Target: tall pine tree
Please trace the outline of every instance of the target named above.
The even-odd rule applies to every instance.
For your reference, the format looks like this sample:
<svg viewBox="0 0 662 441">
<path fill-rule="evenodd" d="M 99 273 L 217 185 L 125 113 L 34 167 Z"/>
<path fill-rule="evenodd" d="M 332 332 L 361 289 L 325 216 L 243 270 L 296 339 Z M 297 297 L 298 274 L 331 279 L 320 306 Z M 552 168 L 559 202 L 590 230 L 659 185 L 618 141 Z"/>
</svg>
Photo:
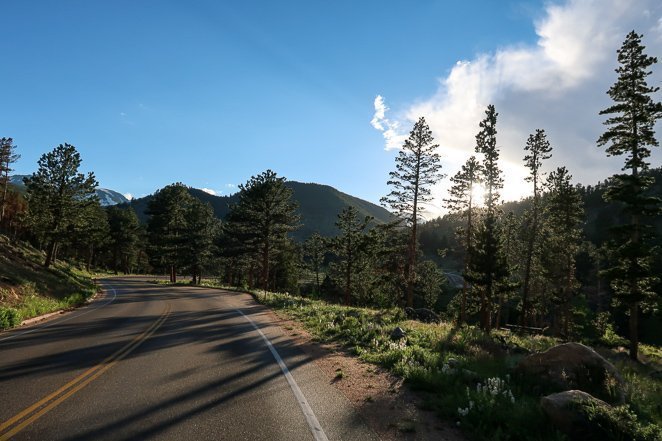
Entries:
<svg viewBox="0 0 662 441">
<path fill-rule="evenodd" d="M 568 339 L 571 319 L 571 303 L 579 286 L 576 276 L 576 257 L 580 249 L 584 214 L 581 197 L 577 189 L 571 182 L 572 177 L 565 167 L 560 167 L 550 173 L 546 182 L 547 192 L 544 204 L 544 214 L 547 235 L 544 241 L 545 259 L 544 265 L 546 277 L 551 288 L 552 299 L 558 310 L 554 311 L 554 329 L 559 333 L 562 329 L 562 334 Z"/>
<path fill-rule="evenodd" d="M 477 230 L 476 241 L 471 258 L 469 269 L 465 276 L 480 293 L 481 327 L 488 332 L 492 325 L 492 313 L 495 297 L 502 289 L 510 289 L 508 268 L 502 245 L 502 238 L 499 227 L 499 214 L 500 190 L 503 186 L 503 179 L 498 165 L 499 153 L 496 138 L 496 124 L 498 115 L 493 105 L 488 105 L 484 120 L 480 122 L 480 130 L 476 137 L 476 152 L 483 154 L 483 181 L 485 189 L 485 214 Z"/>
<path fill-rule="evenodd" d="M 8 200 L 8 193 L 10 173 L 13 171 L 12 166 L 21 156 L 15 152 L 16 147 L 13 143 L 13 139 L 4 137 L 0 139 L 0 190 L 2 193 L 2 198 L 0 202 L 0 225 L 5 217 L 6 207 Z"/>
<path fill-rule="evenodd" d="M 336 225 L 340 231 L 339 235 L 335 237 L 331 243 L 331 249 L 338 258 L 339 262 L 336 268 L 342 281 L 344 298 L 343 300 L 345 305 L 350 305 L 351 301 L 352 291 L 355 281 L 354 279 L 359 269 L 358 264 L 362 258 L 362 253 L 365 251 L 367 238 L 365 230 L 372 218 L 367 216 L 363 219 L 359 218 L 357 209 L 353 206 L 345 207 L 338 215 L 338 219 Z"/>
<path fill-rule="evenodd" d="M 64 143 L 58 146 L 52 151 L 43 155 L 39 160 L 37 172 L 25 179 L 29 212 L 28 217 L 33 230 L 41 241 L 45 242 L 47 246 L 46 255 L 44 266 L 49 267 L 54 259 L 57 246 L 69 237 L 81 229 L 79 213 L 85 210 L 89 205 L 98 204 L 94 189 L 98 185 L 93 173 L 83 174 L 78 172 L 81 162 L 80 155 L 73 145 Z"/>
<path fill-rule="evenodd" d="M 529 170 L 529 175 L 525 179 L 533 184 L 533 188 L 532 205 L 527 217 L 527 227 L 524 231 L 526 236 L 526 247 L 524 259 L 524 273 L 522 289 L 522 299 L 521 326 L 528 326 L 528 320 L 532 271 L 538 259 L 537 253 L 541 236 L 540 219 L 541 206 L 540 201 L 541 197 L 540 192 L 542 173 L 541 169 L 543 161 L 550 158 L 552 149 L 543 129 L 537 129 L 535 133 L 530 135 L 524 148 L 527 153 L 524 158 L 525 165 Z"/>
<path fill-rule="evenodd" d="M 443 177 L 441 171 L 440 156 L 436 151 L 438 147 L 434 142 L 431 131 L 422 116 L 415 124 L 409 136 L 396 158 L 396 170 L 389 174 L 390 178 L 387 184 L 393 188 L 389 194 L 381 199 L 381 203 L 389 208 L 405 222 L 410 231 L 407 255 L 408 261 L 405 271 L 405 276 L 407 281 L 406 306 L 413 307 L 414 287 L 416 279 L 417 233 L 417 228 L 423 204 L 432 200 L 431 187 Z"/>
<path fill-rule="evenodd" d="M 269 288 L 270 268 L 277 254 L 288 249 L 288 233 L 298 228 L 299 216 L 296 211 L 298 206 L 292 199 L 292 190 L 285 185 L 285 178 L 277 176 L 275 172 L 268 170 L 258 175 L 252 177 L 246 184 L 240 185 L 239 200 L 231 209 L 228 220 L 231 225 L 226 231 L 237 238 L 240 243 L 244 246 L 247 253 L 252 253 L 257 259 L 257 263 L 260 269 L 260 286 L 265 290 Z"/>
<path fill-rule="evenodd" d="M 614 175 L 605 196 L 609 200 L 623 203 L 623 211 L 629 221 L 612 229 L 615 237 L 610 246 L 615 261 L 606 272 L 610 279 L 615 295 L 629 307 L 630 358 L 638 359 L 638 319 L 641 303 L 655 295 L 652 288 L 657 278 L 651 271 L 652 254 L 651 243 L 652 228 L 646 222 L 646 218 L 659 213 L 660 199 L 645 194 L 653 181 L 643 173 L 650 167 L 646 159 L 651 155 L 651 148 L 659 146 L 654 130 L 655 122 L 662 117 L 662 103 L 653 99 L 653 95 L 660 89 L 648 85 L 646 79 L 651 73 L 650 68 L 657 63 L 657 58 L 646 55 L 641 40 L 642 36 L 632 31 L 627 36 L 618 52 L 618 79 L 607 92 L 615 104 L 600 112 L 601 115 L 610 115 L 604 123 L 608 127 L 598 140 L 598 146 L 605 147 L 608 156 L 625 156 L 624 169 L 630 172 Z"/>
<path fill-rule="evenodd" d="M 445 200 L 450 211 L 459 213 L 461 217 L 467 219 L 464 225 L 458 232 L 459 236 L 465 250 L 464 263 L 464 273 L 468 271 L 473 246 L 476 212 L 476 208 L 479 202 L 474 200 L 476 191 L 481 182 L 483 171 L 482 166 L 475 156 L 471 156 L 461 168 L 451 179 L 452 185 L 449 191 L 450 197 Z M 467 297 L 468 293 L 468 282 L 464 278 L 463 283 L 459 322 L 462 323 L 466 322 Z"/>
</svg>

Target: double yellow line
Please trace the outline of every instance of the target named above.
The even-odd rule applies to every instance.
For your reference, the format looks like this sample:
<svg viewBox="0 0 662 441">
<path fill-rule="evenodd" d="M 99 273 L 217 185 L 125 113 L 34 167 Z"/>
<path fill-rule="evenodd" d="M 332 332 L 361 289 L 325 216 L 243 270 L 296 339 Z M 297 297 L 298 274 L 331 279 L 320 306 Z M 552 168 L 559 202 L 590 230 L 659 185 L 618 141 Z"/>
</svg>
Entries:
<svg viewBox="0 0 662 441">
<path fill-rule="evenodd" d="M 0 441 L 6 441 L 16 434 L 67 399 L 104 373 L 125 357 L 146 340 L 164 323 L 172 310 L 168 303 L 165 309 L 159 318 L 146 330 L 126 345 L 95 366 L 89 369 L 63 386 L 17 414 L 0 425 Z"/>
</svg>

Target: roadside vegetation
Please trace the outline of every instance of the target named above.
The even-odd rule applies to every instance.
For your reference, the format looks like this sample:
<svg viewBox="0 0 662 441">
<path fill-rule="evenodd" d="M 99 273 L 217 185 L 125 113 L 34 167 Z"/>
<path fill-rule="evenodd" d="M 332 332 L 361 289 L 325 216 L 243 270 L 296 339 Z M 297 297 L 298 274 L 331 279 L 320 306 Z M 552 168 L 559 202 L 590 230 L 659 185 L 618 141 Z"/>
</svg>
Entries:
<svg viewBox="0 0 662 441">
<path fill-rule="evenodd" d="M 96 285 L 92 282 L 90 273 L 64 262 L 58 262 L 47 269 L 40 264 L 45 257 L 43 253 L 26 244 L 12 243 L 6 236 L 0 235 L 0 329 L 10 328 L 18 325 L 24 320 L 61 309 L 65 309 L 83 304 L 96 293 Z"/>
</svg>

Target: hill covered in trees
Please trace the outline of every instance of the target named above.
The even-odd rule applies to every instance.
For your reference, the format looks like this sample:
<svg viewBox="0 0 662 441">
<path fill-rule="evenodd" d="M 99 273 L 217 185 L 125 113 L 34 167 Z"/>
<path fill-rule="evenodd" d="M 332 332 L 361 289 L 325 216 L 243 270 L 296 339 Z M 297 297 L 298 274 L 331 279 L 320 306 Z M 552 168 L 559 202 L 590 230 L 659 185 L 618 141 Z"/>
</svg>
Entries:
<svg viewBox="0 0 662 441">
<path fill-rule="evenodd" d="M 297 213 L 300 218 L 301 227 L 292 233 L 292 237 L 301 242 L 316 232 L 323 236 L 336 236 L 339 232 L 336 226 L 337 216 L 343 209 L 352 206 L 356 208 L 359 216 L 371 216 L 377 224 L 385 223 L 393 219 L 393 215 L 384 208 L 372 203 L 342 192 L 330 186 L 313 183 L 304 183 L 293 181 L 286 181 L 285 186 L 292 190 L 294 202 L 298 204 Z M 209 203 L 213 209 L 215 216 L 220 219 L 226 219 L 232 205 L 237 203 L 239 199 L 238 193 L 227 196 L 216 196 L 194 188 L 188 188 L 189 193 L 196 198 L 205 203 Z M 154 199 L 154 194 L 145 197 L 135 199 L 128 203 L 133 209 L 142 223 L 146 223 L 148 219 L 147 211 L 150 201 Z"/>
</svg>

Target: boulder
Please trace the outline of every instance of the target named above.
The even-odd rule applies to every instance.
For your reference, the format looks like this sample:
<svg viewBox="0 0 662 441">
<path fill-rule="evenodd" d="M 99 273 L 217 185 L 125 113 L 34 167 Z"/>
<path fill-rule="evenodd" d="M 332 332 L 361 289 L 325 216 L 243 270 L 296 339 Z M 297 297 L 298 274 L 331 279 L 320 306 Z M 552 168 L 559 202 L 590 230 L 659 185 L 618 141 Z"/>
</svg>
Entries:
<svg viewBox="0 0 662 441">
<path fill-rule="evenodd" d="M 415 310 L 418 320 L 427 323 L 439 323 L 441 320 L 438 314 L 431 310 L 426 308 L 419 308 Z"/>
<path fill-rule="evenodd" d="M 527 374 L 540 378 L 544 381 L 551 383 L 562 389 L 578 389 L 596 396 L 610 402 L 621 403 L 625 402 L 625 384 L 621 376 L 614 366 L 591 348 L 578 343 L 571 342 L 555 346 L 544 352 L 530 355 L 522 359 L 518 365 L 518 370 Z"/>
<path fill-rule="evenodd" d="M 406 332 L 400 327 L 396 327 L 396 328 L 392 330 L 390 334 L 390 338 L 393 340 L 400 340 L 406 337 Z"/>
<path fill-rule="evenodd" d="M 571 390 L 549 395 L 542 398 L 540 403 L 543 410 L 553 424 L 561 431 L 568 435 L 570 439 L 585 440 L 601 439 L 604 436 L 602 428 L 592 423 L 584 410 L 584 406 L 595 406 L 609 408 L 609 404 L 602 401 L 585 392 L 577 390 Z"/>
<path fill-rule="evenodd" d="M 412 320 L 416 320 L 427 323 L 439 323 L 441 320 L 439 316 L 433 311 L 429 309 L 425 308 L 419 308 L 415 309 L 410 307 L 406 307 L 404 311 L 407 318 Z"/>
</svg>

